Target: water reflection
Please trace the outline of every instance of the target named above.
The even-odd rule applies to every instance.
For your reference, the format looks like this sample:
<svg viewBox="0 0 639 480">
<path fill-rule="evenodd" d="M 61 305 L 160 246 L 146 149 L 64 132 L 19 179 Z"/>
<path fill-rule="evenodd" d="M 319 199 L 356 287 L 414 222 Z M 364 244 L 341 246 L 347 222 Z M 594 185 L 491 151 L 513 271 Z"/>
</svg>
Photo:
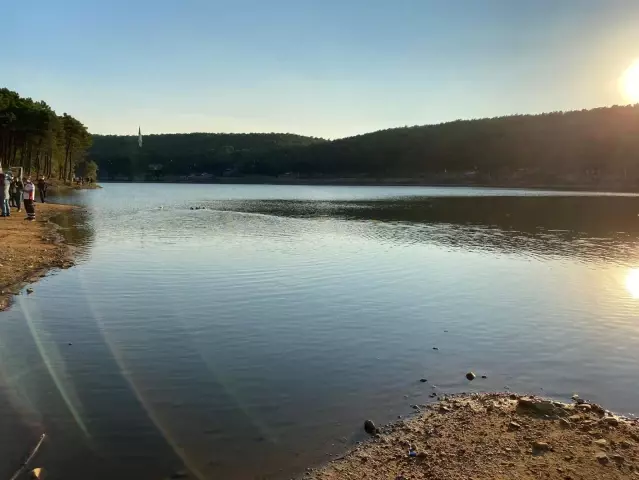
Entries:
<svg viewBox="0 0 639 480">
<path fill-rule="evenodd" d="M 82 253 L 86 254 L 94 240 L 95 232 L 88 210 L 81 208 L 77 208 L 72 211 L 61 213 L 52 217 L 51 221 L 58 226 L 58 231 L 66 243 L 74 247 L 81 249 Z"/>
<path fill-rule="evenodd" d="M 343 188 L 332 200 L 310 188 L 296 200 L 278 187 L 246 187 L 242 195 L 214 186 L 111 186 L 79 197 L 91 212 L 56 219 L 67 240 L 87 252 L 85 263 L 39 282 L 34 295 L 22 296 L 0 325 L 0 443 L 0 477 L 8 478 L 31 442 L 45 429 L 52 440 L 38 459 L 57 478 L 127 478 L 157 480 L 185 467 L 202 472 L 204 478 L 291 478 L 357 439 L 363 417 L 389 421 L 410 411 L 409 405 L 428 402 L 431 391 L 445 393 L 471 389 L 532 391 L 568 400 L 573 391 L 621 412 L 637 412 L 637 302 L 630 297 L 639 292 L 637 198 L 540 197 L 398 198 L 393 189 L 382 199 L 366 199 Z M 463 374 L 471 368 L 488 376 L 469 385 Z M 428 386 L 417 381 L 427 374 Z"/>
<path fill-rule="evenodd" d="M 627 274 L 625 282 L 626 288 L 632 297 L 639 300 L 639 269 L 631 269 Z"/>
<path fill-rule="evenodd" d="M 590 261 L 611 261 L 626 265 L 634 265 L 639 244 L 639 205 L 633 197 L 485 197 L 472 198 L 460 197 L 414 198 L 394 200 L 339 202 L 319 201 L 269 201 L 211 202 L 207 205 L 213 209 L 241 211 L 302 218 L 337 218 L 362 221 L 360 225 L 349 224 L 352 232 L 382 240 L 402 244 L 426 243 L 454 248 L 543 257 L 567 257 Z"/>
</svg>

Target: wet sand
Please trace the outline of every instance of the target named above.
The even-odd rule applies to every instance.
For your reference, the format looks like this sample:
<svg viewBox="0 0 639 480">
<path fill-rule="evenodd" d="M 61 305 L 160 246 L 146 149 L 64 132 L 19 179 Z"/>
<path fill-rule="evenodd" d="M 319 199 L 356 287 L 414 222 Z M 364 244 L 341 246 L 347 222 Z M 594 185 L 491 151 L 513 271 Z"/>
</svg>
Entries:
<svg viewBox="0 0 639 480">
<path fill-rule="evenodd" d="M 62 237 L 57 232 L 57 227 L 48 220 L 58 214 L 71 211 L 74 207 L 68 205 L 46 204 L 38 203 L 36 207 L 37 220 L 32 222 L 26 221 L 24 207 L 20 213 L 11 208 L 11 217 L 5 218 L 0 218 L 0 311 L 7 309 L 10 305 L 12 296 L 19 293 L 25 284 L 31 283 L 44 276 L 53 268 L 67 268 L 73 265 L 72 249 L 62 241 Z"/>
<path fill-rule="evenodd" d="M 447 480 L 456 479 L 550 479 L 573 480 L 608 479 L 639 479 L 639 425 L 636 420 L 618 417 L 596 405 L 577 400 L 572 404 L 564 404 L 534 397 L 523 397 L 511 394 L 478 394 L 450 397 L 432 405 L 425 406 L 412 418 L 379 428 L 369 441 L 357 446 L 350 452 L 318 470 L 309 470 L 303 478 L 319 480 L 356 479 L 381 479 L 398 480 L 431 479 Z"/>
</svg>

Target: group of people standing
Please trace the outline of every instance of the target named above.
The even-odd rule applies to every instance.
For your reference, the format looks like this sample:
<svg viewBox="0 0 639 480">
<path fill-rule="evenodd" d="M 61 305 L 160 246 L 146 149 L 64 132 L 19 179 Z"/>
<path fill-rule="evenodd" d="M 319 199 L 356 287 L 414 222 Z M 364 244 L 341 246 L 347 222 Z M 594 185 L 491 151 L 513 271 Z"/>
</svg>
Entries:
<svg viewBox="0 0 639 480">
<path fill-rule="evenodd" d="M 35 197 L 36 187 L 29 177 L 19 178 L 14 178 L 11 172 L 0 173 L 0 199 L 1 213 L 0 217 L 7 217 L 11 216 L 11 207 L 17 208 L 18 213 L 21 211 L 21 205 L 23 202 L 27 215 L 26 219 L 31 221 L 35 220 Z M 49 186 L 43 176 L 37 181 L 41 202 L 45 204 L 47 186 Z"/>
</svg>

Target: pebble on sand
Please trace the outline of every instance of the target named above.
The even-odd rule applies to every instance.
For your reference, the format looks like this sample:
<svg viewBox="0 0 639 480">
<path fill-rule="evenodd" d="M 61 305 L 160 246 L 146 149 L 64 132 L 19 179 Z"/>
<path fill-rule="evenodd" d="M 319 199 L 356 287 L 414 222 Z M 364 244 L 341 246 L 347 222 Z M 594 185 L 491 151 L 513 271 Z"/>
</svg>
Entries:
<svg viewBox="0 0 639 480">
<path fill-rule="evenodd" d="M 552 450 L 552 447 L 547 443 L 546 442 L 534 441 L 532 444 L 533 451 L 537 451 L 539 452 Z"/>
</svg>

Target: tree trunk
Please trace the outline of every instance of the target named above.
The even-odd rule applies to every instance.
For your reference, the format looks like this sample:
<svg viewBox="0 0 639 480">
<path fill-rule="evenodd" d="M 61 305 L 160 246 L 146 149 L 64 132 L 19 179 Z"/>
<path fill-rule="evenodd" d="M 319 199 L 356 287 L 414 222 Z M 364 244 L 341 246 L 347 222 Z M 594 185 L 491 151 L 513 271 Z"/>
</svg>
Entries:
<svg viewBox="0 0 639 480">
<path fill-rule="evenodd" d="M 74 174 L 73 155 L 73 149 L 71 148 L 69 155 L 69 164 L 67 181 L 70 183 L 72 182 Z"/>
<path fill-rule="evenodd" d="M 36 153 L 35 162 L 36 173 L 36 177 L 40 177 L 41 173 L 40 156 L 41 156 L 40 149 L 37 149 Z"/>
<path fill-rule="evenodd" d="M 71 147 L 71 146 L 70 142 L 67 142 L 65 151 L 65 155 L 61 178 L 65 182 L 67 178 L 68 169 L 67 168 L 67 163 L 69 159 L 69 154 Z"/>
</svg>

